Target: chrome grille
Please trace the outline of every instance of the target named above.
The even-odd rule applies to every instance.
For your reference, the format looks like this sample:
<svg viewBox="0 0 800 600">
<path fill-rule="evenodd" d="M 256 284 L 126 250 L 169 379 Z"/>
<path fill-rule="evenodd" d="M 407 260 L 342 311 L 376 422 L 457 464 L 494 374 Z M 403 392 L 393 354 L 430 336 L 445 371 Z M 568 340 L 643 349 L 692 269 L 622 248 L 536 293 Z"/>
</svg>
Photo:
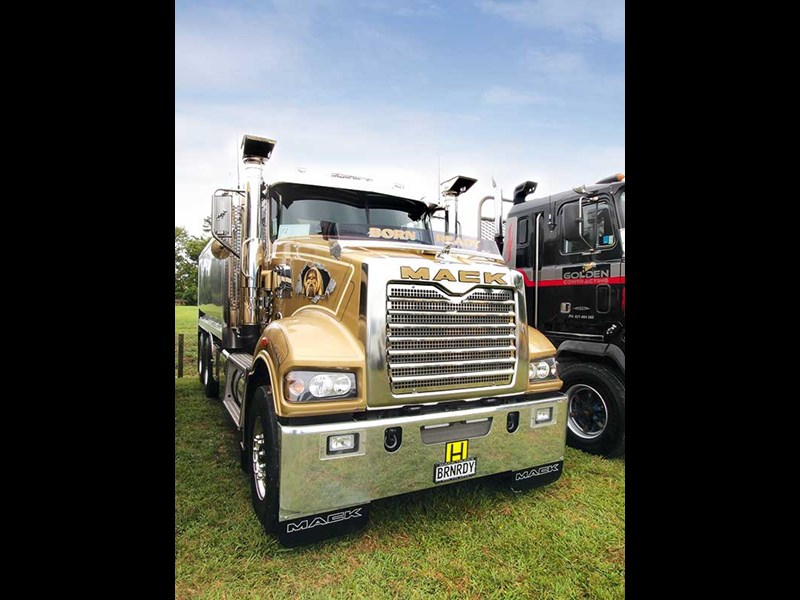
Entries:
<svg viewBox="0 0 800 600">
<path fill-rule="evenodd" d="M 392 391 L 398 394 L 511 384 L 516 364 L 516 319 L 514 294 L 513 290 L 478 287 L 463 296 L 451 296 L 433 284 L 389 284 L 387 298 L 387 360 Z"/>
</svg>

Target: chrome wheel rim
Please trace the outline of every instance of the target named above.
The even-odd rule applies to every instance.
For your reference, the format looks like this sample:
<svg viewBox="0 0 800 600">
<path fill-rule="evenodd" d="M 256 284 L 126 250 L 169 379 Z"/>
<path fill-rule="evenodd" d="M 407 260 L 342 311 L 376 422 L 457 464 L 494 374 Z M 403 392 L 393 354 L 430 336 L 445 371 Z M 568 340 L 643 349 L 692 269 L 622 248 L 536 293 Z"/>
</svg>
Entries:
<svg viewBox="0 0 800 600">
<path fill-rule="evenodd" d="M 260 501 L 265 498 L 267 486 L 267 481 L 266 472 L 267 474 L 265 443 L 265 438 L 260 418 L 256 416 L 256 421 L 253 432 L 252 447 L 252 471 L 257 495 Z"/>
<path fill-rule="evenodd" d="M 593 387 L 583 384 L 572 385 L 567 391 L 568 401 L 568 427 L 573 434 L 580 438 L 589 440 L 597 438 L 605 431 L 608 421 L 608 411 L 606 402 L 600 393 Z"/>
</svg>

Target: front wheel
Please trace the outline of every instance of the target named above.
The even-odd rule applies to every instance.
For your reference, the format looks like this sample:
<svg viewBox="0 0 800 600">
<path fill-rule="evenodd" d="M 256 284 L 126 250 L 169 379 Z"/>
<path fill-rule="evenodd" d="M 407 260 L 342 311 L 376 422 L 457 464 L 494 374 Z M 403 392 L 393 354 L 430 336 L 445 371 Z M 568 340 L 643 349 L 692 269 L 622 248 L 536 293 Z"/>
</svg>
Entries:
<svg viewBox="0 0 800 600">
<path fill-rule="evenodd" d="M 251 404 L 247 412 L 247 426 L 246 433 L 247 445 L 245 452 L 250 461 L 250 480 L 251 498 L 254 509 L 265 531 L 270 532 L 276 531 L 278 520 L 279 485 L 280 463 L 280 448 L 277 442 L 277 420 L 275 416 L 271 391 L 268 386 L 261 386 L 255 390 Z"/>
<path fill-rule="evenodd" d="M 572 363 L 560 370 L 560 377 L 564 382 L 563 389 L 568 398 L 567 435 L 568 445 L 587 452 L 613 458 L 625 453 L 625 391 L 624 384 L 613 371 L 602 365 L 591 363 Z"/>
</svg>

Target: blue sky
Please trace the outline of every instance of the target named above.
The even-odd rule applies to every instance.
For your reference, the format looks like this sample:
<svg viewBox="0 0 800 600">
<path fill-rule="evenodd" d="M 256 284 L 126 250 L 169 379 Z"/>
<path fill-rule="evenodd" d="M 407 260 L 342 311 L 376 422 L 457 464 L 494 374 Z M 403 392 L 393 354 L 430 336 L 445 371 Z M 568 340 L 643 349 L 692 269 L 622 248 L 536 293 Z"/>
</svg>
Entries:
<svg viewBox="0 0 800 600">
<path fill-rule="evenodd" d="M 536 195 L 556 192 L 624 170 L 624 0 L 465 0 L 461 1 L 367 0 L 180 1 L 176 2 L 175 61 L 176 224 L 199 236 L 214 188 L 235 185 L 237 144 L 244 133 L 273 138 L 279 142 L 264 174 L 268 182 L 291 178 L 297 167 L 324 172 L 339 171 L 404 183 L 411 197 L 435 198 L 437 180 L 463 173 L 479 181 L 464 197 L 459 212 L 473 210 L 480 198 L 491 193 L 492 175 L 506 198 L 526 178 L 540 182 Z"/>
</svg>

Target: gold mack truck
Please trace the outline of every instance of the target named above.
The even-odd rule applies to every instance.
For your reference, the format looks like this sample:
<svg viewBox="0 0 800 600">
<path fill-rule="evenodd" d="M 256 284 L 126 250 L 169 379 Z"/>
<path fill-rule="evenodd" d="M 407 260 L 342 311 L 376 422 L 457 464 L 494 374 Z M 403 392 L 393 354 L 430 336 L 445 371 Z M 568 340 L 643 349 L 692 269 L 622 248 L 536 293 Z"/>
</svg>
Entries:
<svg viewBox="0 0 800 600">
<path fill-rule="evenodd" d="M 240 433 L 241 465 L 249 477 L 253 507 L 262 525 L 288 547 L 363 528 L 372 500 L 488 475 L 504 474 L 516 491 L 551 483 L 562 474 L 566 427 L 566 396 L 561 393 L 553 344 L 526 323 L 525 287 L 521 274 L 506 268 L 494 242 L 433 231 L 433 213 L 442 211 L 448 232 L 451 215 L 457 224 L 457 199 L 476 180 L 460 176 L 447 182 L 441 205 L 370 190 L 371 180 L 334 173 L 331 187 L 284 181 L 266 185 L 261 172 L 275 145 L 274 140 L 244 135 L 243 141 L 244 189 L 218 189 L 212 197 L 212 239 L 199 258 L 199 375 L 207 397 L 220 399 Z"/>
</svg>

